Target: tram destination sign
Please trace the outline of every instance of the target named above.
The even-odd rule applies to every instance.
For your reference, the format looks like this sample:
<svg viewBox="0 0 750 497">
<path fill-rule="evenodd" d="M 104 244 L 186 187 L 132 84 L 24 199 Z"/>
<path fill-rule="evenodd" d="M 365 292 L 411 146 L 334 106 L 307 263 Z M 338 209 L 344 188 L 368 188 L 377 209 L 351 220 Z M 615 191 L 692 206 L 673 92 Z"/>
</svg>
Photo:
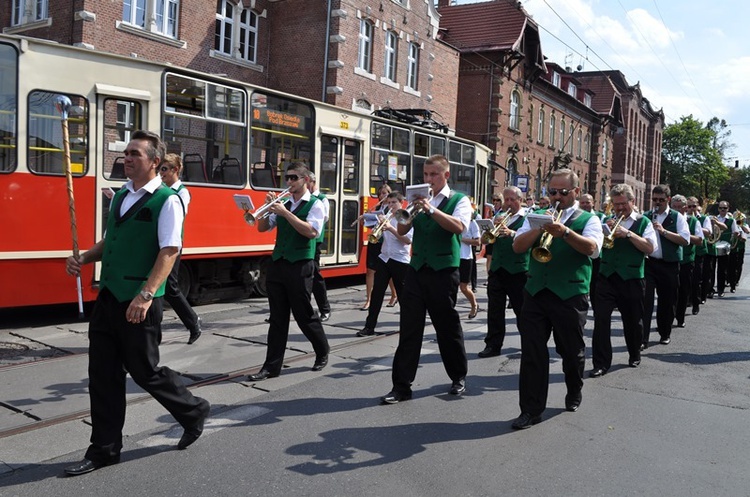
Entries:
<svg viewBox="0 0 750 497">
<path fill-rule="evenodd" d="M 253 108 L 253 120 L 257 122 L 274 126 L 279 126 L 291 129 L 300 130 L 306 130 L 306 120 L 304 116 L 289 113 L 266 108 Z"/>
</svg>

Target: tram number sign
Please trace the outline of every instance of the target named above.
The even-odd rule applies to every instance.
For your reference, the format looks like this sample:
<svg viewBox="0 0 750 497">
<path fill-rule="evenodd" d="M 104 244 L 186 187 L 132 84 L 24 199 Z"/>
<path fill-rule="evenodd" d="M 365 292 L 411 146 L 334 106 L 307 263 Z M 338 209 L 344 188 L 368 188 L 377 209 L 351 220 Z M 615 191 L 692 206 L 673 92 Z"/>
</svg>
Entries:
<svg viewBox="0 0 750 497">
<path fill-rule="evenodd" d="M 346 130 L 350 129 L 349 128 L 349 123 L 345 121 L 340 121 L 340 128 Z"/>
</svg>

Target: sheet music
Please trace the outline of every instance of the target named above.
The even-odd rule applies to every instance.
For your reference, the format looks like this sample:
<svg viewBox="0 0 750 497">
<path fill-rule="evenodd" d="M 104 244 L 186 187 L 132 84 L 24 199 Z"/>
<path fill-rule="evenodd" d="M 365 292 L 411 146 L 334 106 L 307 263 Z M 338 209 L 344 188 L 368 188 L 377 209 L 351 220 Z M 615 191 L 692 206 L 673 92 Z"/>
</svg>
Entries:
<svg viewBox="0 0 750 497">
<path fill-rule="evenodd" d="M 490 230 L 494 228 L 494 224 L 493 220 L 489 219 L 477 219 L 475 220 L 480 229 L 480 230 L 485 231 Z"/>
<path fill-rule="evenodd" d="M 244 211 L 250 211 L 254 210 L 254 206 L 252 201 L 249 195 L 234 194 L 233 197 L 234 201 L 238 208 Z"/>
<path fill-rule="evenodd" d="M 529 213 L 526 218 L 528 221 L 531 229 L 539 229 L 546 224 L 554 222 L 554 217 L 550 214 L 545 214 Z"/>
<path fill-rule="evenodd" d="M 377 211 L 379 212 L 365 213 L 363 215 L 363 225 L 368 228 L 376 226 L 379 222 L 378 214 L 382 214 L 382 211 Z"/>
<path fill-rule="evenodd" d="M 419 198 L 430 198 L 430 185 L 425 183 L 425 184 L 412 185 L 406 187 L 406 199 L 408 203 L 411 203 Z"/>
</svg>

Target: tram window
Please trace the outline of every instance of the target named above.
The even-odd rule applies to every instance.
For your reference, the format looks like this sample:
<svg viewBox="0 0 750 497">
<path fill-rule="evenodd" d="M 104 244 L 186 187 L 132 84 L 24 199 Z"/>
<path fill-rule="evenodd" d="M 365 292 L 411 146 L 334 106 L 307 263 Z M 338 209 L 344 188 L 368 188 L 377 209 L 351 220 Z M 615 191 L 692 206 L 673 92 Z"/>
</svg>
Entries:
<svg viewBox="0 0 750 497">
<path fill-rule="evenodd" d="M 17 140 L 17 112 L 18 104 L 17 81 L 18 76 L 17 65 L 18 54 L 13 46 L 0 44 L 0 172 L 11 172 L 16 168 L 17 160 L 16 144 Z"/>
<path fill-rule="evenodd" d="M 102 174 L 109 179 L 126 179 L 122 165 L 121 159 L 132 132 L 142 128 L 142 120 L 141 103 L 125 100 L 108 98 L 104 100 L 104 135 L 103 142 L 104 146 L 103 169 Z"/>
<path fill-rule="evenodd" d="M 408 176 L 410 168 L 410 155 L 406 154 L 399 154 L 392 152 L 387 152 L 376 150 L 371 150 L 372 162 L 370 170 L 370 175 L 383 177 L 395 192 L 397 190 L 404 193 L 404 185 L 411 184 Z M 414 176 L 416 182 L 422 182 L 422 176 Z"/>
<path fill-rule="evenodd" d="M 359 192 L 360 164 L 360 147 L 357 142 L 350 140 L 345 140 L 344 145 L 344 173 L 345 177 L 343 189 L 344 188 L 344 193 L 355 194 Z"/>
<path fill-rule="evenodd" d="M 414 138 L 414 155 L 424 157 L 430 156 L 429 149 L 430 136 L 419 133 L 415 133 Z"/>
<path fill-rule="evenodd" d="M 410 134 L 409 130 L 394 128 L 393 131 L 393 140 L 392 150 L 399 152 L 410 153 Z"/>
<path fill-rule="evenodd" d="M 391 133 L 392 127 L 377 123 L 373 123 L 372 130 L 372 147 L 381 149 L 390 150 L 391 146 Z"/>
<path fill-rule="evenodd" d="M 446 140 L 443 138 L 431 137 L 431 141 L 430 154 L 428 155 L 441 155 L 445 156 L 446 152 Z"/>
<path fill-rule="evenodd" d="M 28 166 L 31 171 L 42 174 L 61 175 L 65 173 L 63 162 L 63 146 L 62 115 L 57 109 L 55 103 L 58 97 L 62 95 L 69 98 L 72 104 L 68 112 L 68 134 L 70 150 L 71 168 L 74 176 L 81 176 L 85 174 L 87 166 L 88 101 L 82 96 L 44 91 L 31 91 L 28 98 Z"/>
<path fill-rule="evenodd" d="M 461 143 L 451 141 L 449 145 L 449 154 L 448 158 L 450 162 L 455 163 L 461 163 L 462 156 L 462 152 Z"/>
</svg>

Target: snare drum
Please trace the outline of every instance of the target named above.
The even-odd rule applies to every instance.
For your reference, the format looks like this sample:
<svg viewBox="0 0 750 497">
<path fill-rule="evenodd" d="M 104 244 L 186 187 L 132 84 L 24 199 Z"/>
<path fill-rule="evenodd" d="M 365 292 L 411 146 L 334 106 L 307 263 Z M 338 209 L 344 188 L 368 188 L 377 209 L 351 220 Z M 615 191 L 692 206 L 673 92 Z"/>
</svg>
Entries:
<svg viewBox="0 0 750 497">
<path fill-rule="evenodd" d="M 724 256 L 729 254 L 731 249 L 731 245 L 730 242 L 721 240 L 723 241 L 718 241 L 715 245 L 717 256 Z"/>
</svg>

